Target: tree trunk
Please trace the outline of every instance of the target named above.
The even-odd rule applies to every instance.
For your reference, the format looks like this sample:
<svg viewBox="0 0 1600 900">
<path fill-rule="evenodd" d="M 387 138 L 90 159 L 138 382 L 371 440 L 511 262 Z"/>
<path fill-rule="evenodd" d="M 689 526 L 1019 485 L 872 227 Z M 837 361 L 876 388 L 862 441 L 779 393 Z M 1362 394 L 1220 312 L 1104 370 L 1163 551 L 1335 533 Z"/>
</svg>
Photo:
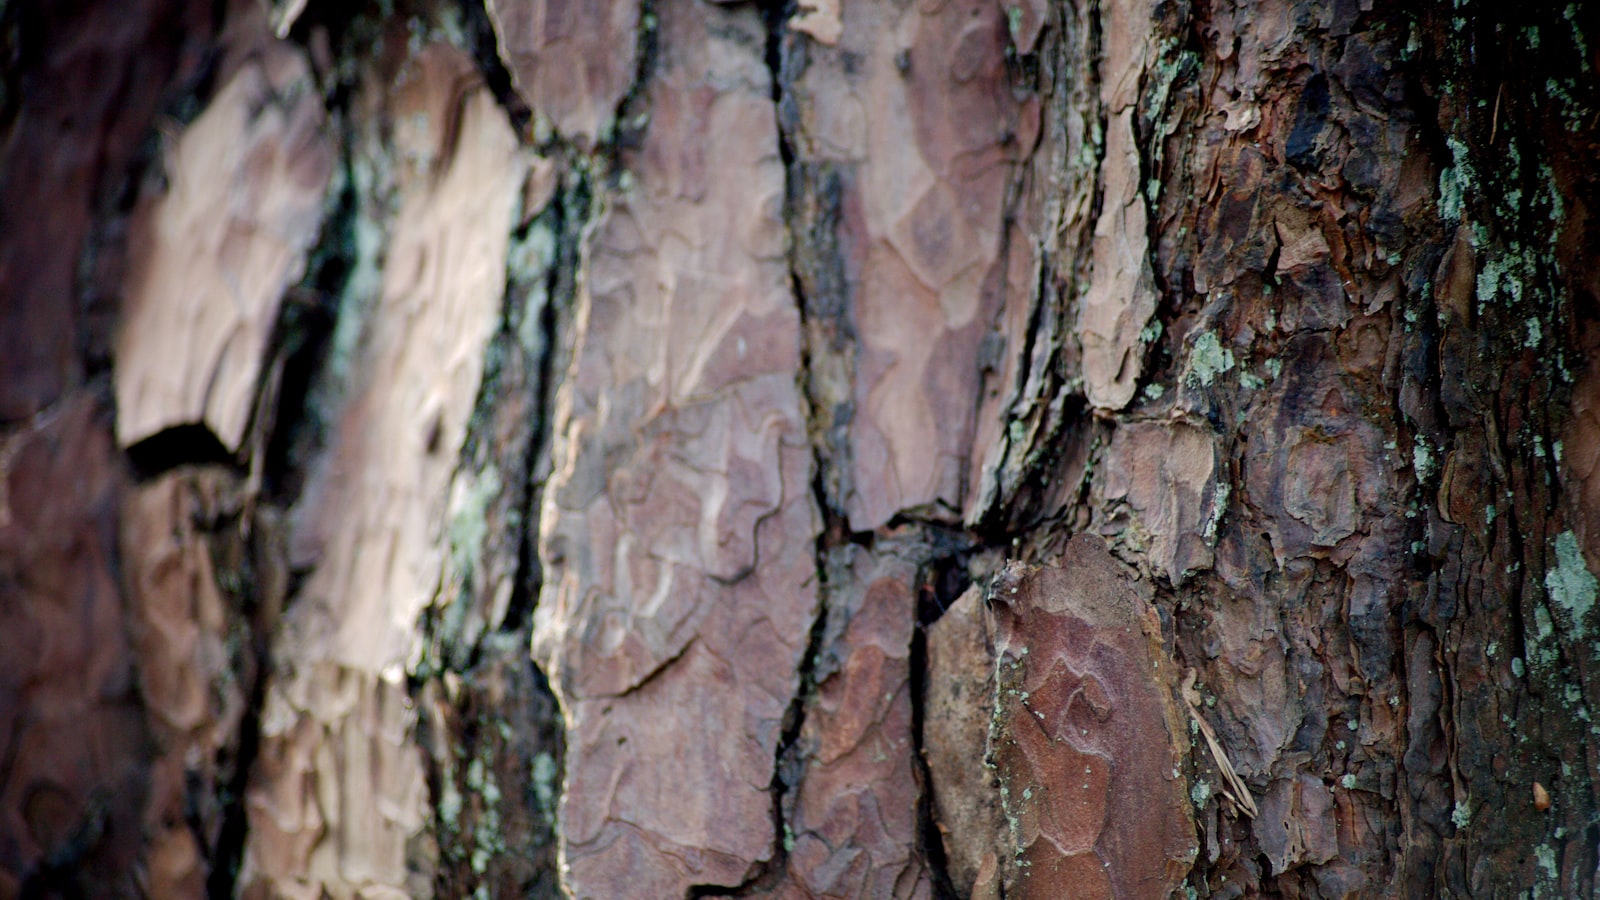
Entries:
<svg viewBox="0 0 1600 900">
<path fill-rule="evenodd" d="M 1600 880 L 1600 611 L 1600 231 L 1587 212 L 1600 196 L 1600 9 L 1591 5 L 987 0 L 713 3 L 696 0 L 398 0 L 392 3 L 11 0 L 0 12 L 0 896 L 1103 897 L 1591 896 Z"/>
</svg>

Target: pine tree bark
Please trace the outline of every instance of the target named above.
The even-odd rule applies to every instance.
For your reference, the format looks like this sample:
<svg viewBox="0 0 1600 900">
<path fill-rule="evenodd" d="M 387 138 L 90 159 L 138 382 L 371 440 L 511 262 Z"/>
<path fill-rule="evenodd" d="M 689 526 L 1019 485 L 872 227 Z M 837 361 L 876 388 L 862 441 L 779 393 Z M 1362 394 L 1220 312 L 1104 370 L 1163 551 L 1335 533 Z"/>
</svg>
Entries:
<svg viewBox="0 0 1600 900">
<path fill-rule="evenodd" d="M 1600 878 L 1600 675 L 1594 667 L 1600 584 L 1600 237 L 1588 212 L 1600 189 L 1600 11 L 1588 7 L 1139 0 L 715 3 L 698 0 L 407 0 L 388 5 L 150 0 L 119 4 L 0 2 L 0 896 L 1107 897 L 1591 896 Z"/>
</svg>

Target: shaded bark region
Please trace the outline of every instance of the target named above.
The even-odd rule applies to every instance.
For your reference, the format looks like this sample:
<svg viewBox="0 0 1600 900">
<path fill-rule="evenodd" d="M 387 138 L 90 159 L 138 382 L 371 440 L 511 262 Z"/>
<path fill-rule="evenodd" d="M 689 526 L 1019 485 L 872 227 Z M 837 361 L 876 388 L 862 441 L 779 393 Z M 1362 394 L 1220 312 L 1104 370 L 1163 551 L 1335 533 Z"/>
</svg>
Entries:
<svg viewBox="0 0 1600 900">
<path fill-rule="evenodd" d="M 215 803 L 201 807 L 185 822 L 182 783 L 151 783 L 151 736 L 164 726 L 148 719 L 133 663 L 138 651 L 126 623 L 146 612 L 123 584 L 117 509 L 133 496 L 131 472 L 111 441 L 111 406 L 104 378 L 114 300 L 123 262 L 117 232 L 104 226 L 124 215 L 149 155 L 151 124 L 203 72 L 200 54 L 214 27 L 211 4 L 153 2 L 117 9 L 81 4 L 10 3 L 0 13 L 5 48 L 0 175 L 0 360 L 0 636 L 0 894 L 135 896 L 141 891 L 143 834 L 168 841 L 186 878 L 205 877 L 197 855 L 215 841 Z M 223 734 L 221 767 L 234 744 Z"/>
<path fill-rule="evenodd" d="M 1591 38 L 1600 27 L 1596 10 L 1570 6 L 1559 9 L 1484 8 L 1463 23 L 1432 9 L 1420 20 L 1438 38 L 1426 48 L 1441 137 L 1440 209 L 1452 239 L 1434 288 L 1439 310 L 1437 420 L 1425 424 L 1447 435 L 1426 535 L 1434 565 L 1422 617 L 1436 630 L 1443 668 L 1442 737 L 1456 748 L 1448 767 L 1456 792 L 1456 834 L 1439 866 L 1445 885 L 1479 891 L 1530 885 L 1536 895 L 1595 891 L 1594 860 L 1600 837 L 1592 825 L 1600 798 L 1592 718 L 1600 686 L 1592 662 L 1594 615 L 1587 603 L 1597 549 L 1593 520 L 1592 417 L 1596 282 L 1591 250 L 1598 238 L 1588 209 L 1597 193 L 1594 172 L 1572 164 L 1572 153 L 1591 151 L 1600 135 L 1591 110 L 1600 106 Z M 1498 811 L 1538 809 L 1506 821 Z"/>
<path fill-rule="evenodd" d="M 348 369 L 334 324 L 368 301 L 357 284 L 374 261 L 370 230 L 389 186 L 363 180 L 359 129 L 319 128 L 313 141 L 338 131 L 346 164 L 328 197 L 328 227 L 302 221 L 291 236 L 259 231 L 310 247 L 304 276 L 267 318 L 270 340 L 243 353 L 261 373 L 245 404 L 244 442 L 224 446 L 213 422 L 186 420 L 182 409 L 155 410 L 182 423 L 130 444 L 125 463 L 111 443 L 110 391 L 103 378 L 112 342 L 110 306 L 148 288 L 123 263 L 129 231 L 160 253 L 167 233 L 145 231 L 145 207 L 175 206 L 164 187 L 234 151 L 230 140 L 274 140 L 277 98 L 249 107 L 250 138 L 210 131 L 212 158 L 170 156 L 162 173 L 149 126 L 159 103 L 173 119 L 164 129 L 168 150 L 237 109 L 235 86 L 261 69 L 278 80 L 299 47 L 274 43 L 255 7 L 120 9 L 112 22 L 69 6 L 44 12 L 27 3 L 6 8 L 7 37 L 21 42 L 7 72 L 7 215 L 32 207 L 54 216 L 48 229 L 10 227 L 4 252 L 32 254 L 27 265 L 10 264 L 7 341 L 22 340 L 4 384 L 9 410 L 4 438 L 8 641 L 23 642 L 6 653 L 5 822 L 0 895 L 228 896 L 263 873 L 246 846 L 258 838 L 260 807 L 247 812 L 247 786 L 258 796 L 282 758 L 271 739 L 273 665 L 295 660 L 295 641 L 268 654 L 282 614 L 305 584 L 306 570 L 291 571 L 289 541 L 306 530 L 293 516 L 316 460 L 328 447 Z M 541 269 L 540 303 L 508 303 L 506 329 L 530 346 L 485 383 L 514 397 L 483 400 L 500 415 L 479 434 L 508 474 L 491 515 L 514 524 L 476 563 L 475 615 L 509 634 L 458 642 L 487 648 L 469 663 L 468 691 L 439 726 L 469 723 L 445 738 L 467 758 L 503 767 L 516 804 L 495 844 L 494 883 L 555 890 L 551 847 L 560 740 L 549 690 L 525 658 L 530 594 L 517 562 L 530 560 L 526 522 L 555 317 L 549 296 L 572 291 Z M 334 10 L 297 24 L 297 34 L 342 58 L 316 57 L 315 83 L 290 83 L 288 92 L 356 120 L 369 43 L 394 45 L 394 30 Z M 568 223 L 544 269 L 575 268 L 577 224 Z M 237 243 L 214 259 L 205 240 L 186 248 L 197 267 L 240 265 Z M 247 190 L 280 191 L 274 172 L 257 171 Z M 366 847 L 349 847 L 345 861 L 356 872 L 370 865 Z M 472 808 L 464 817 L 471 835 L 497 811 Z M 365 691 L 348 669 L 329 678 L 341 690 Z M 312 179 L 297 185 L 319 206 L 324 188 Z M 190 298 L 154 292 L 146 300 L 181 304 Z M 485 850 L 468 838 L 451 860 Z M 68 41 L 53 31 L 69 20 L 77 37 Z M 356 791 L 329 770 L 323 784 Z M 53 192 L 53 203 L 26 200 L 29 192 Z M 224 195 L 238 184 L 196 183 Z M 162 362 L 182 368 L 184 348 Z M 60 348 L 49 362 L 28 355 Z M 53 241 L 48 255 L 27 241 Z M 528 206 L 546 203 L 531 189 Z M 226 12 L 214 34 L 211 15 Z"/>
<path fill-rule="evenodd" d="M 490 471 L 513 473 L 485 498 L 488 509 L 475 511 L 490 542 L 462 546 L 465 579 L 457 596 L 424 619 L 427 649 L 413 676 L 413 692 L 424 705 L 423 742 L 431 760 L 429 784 L 440 857 L 435 887 L 440 896 L 464 896 L 485 888 L 494 896 L 559 897 L 556 816 L 564 758 L 564 739 L 560 712 L 545 676 L 528 657 L 534 607 L 540 587 L 535 528 L 542 487 L 549 474 L 548 434 L 557 360 L 570 334 L 582 233 L 593 216 L 590 187 L 581 175 L 564 174 L 547 206 L 515 232 L 509 257 L 504 317 L 487 351 L 489 360 L 463 455 L 481 480 Z M 464 528 L 478 529 L 477 523 L 461 520 Z"/>
<path fill-rule="evenodd" d="M 1086 399 L 1108 429 L 1096 437 L 1078 517 L 1156 581 L 1158 606 L 1174 620 L 1179 663 L 1196 669 L 1207 714 L 1262 809 L 1248 824 L 1221 797 L 1219 763 L 1197 753 L 1191 776 L 1204 845 L 1189 885 L 1198 892 L 1342 896 L 1351 891 L 1473 894 L 1531 889 L 1553 895 L 1591 891 L 1593 780 L 1587 745 L 1590 675 L 1571 640 L 1587 628 L 1589 568 L 1562 527 L 1582 503 L 1560 489 L 1554 450 L 1593 293 L 1582 276 L 1559 275 L 1559 248 L 1588 245 L 1587 223 L 1561 210 L 1593 190 L 1582 178 L 1513 167 L 1506 184 L 1482 174 L 1495 94 L 1511 77 L 1484 74 L 1476 88 L 1430 54 L 1465 60 L 1468 43 L 1521 26 L 1485 9 L 1440 17 L 1293 4 L 1155 8 L 1137 69 L 1138 204 L 1148 206 L 1150 263 L 1161 301 L 1134 348 L 1146 367 L 1124 409 L 1107 381 L 1099 397 L 1085 356 Z M 1580 50 L 1584 24 L 1557 10 L 1532 31 L 1570 30 L 1538 76 L 1582 106 L 1594 76 Z M 1045 275 L 1075 316 L 1084 354 L 1094 338 L 1098 258 L 1085 291 L 1069 269 Z M 1077 483 L 1080 465 L 1037 455 L 1052 476 Z M 1548 812 L 1532 798 L 1555 779 L 1569 792 Z M 1101 58 L 1101 85 L 1118 53 L 1110 26 Z M 1040 558 L 1051 558 L 1049 528 L 1028 534 Z M 1514 828 L 1473 818 L 1489 808 L 1517 818 Z M 1114 136 L 1118 99 L 1104 97 L 1107 134 Z M 1103 224 L 1116 176 L 1101 175 Z M 1024 412 L 1052 398 L 1024 391 Z M 1117 165 L 1109 136 L 1103 169 Z"/>
</svg>

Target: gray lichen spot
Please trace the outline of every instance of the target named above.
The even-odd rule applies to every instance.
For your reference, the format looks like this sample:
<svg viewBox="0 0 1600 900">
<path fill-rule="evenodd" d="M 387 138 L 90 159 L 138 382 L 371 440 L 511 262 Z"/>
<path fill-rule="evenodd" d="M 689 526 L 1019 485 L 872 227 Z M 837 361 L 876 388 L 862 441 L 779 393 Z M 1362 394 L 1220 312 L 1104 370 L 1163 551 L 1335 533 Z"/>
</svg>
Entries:
<svg viewBox="0 0 1600 900">
<path fill-rule="evenodd" d="M 1557 564 L 1546 573 L 1545 586 L 1552 603 L 1567 613 L 1574 628 L 1581 627 L 1591 611 L 1600 592 L 1600 583 L 1588 568 L 1575 534 L 1569 530 L 1557 535 L 1554 545 Z"/>
</svg>

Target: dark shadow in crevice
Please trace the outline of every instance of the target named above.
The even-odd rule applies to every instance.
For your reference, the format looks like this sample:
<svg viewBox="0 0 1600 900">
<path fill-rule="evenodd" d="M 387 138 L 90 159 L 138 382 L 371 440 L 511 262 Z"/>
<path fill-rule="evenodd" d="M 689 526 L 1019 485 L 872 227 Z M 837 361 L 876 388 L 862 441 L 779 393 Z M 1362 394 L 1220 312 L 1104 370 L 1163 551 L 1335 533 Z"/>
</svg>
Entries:
<svg viewBox="0 0 1600 900">
<path fill-rule="evenodd" d="M 533 113 L 528 104 L 516 90 L 512 74 L 505 64 L 499 43 L 499 37 L 483 0 L 459 0 L 460 12 L 469 50 L 484 81 L 506 114 L 515 132 L 520 136 L 527 136 Z"/>
<path fill-rule="evenodd" d="M 202 424 L 186 424 L 167 428 L 128 447 L 125 452 L 137 478 L 142 481 L 152 479 L 179 467 L 216 465 L 242 474 L 242 467 L 233 453 L 228 450 L 208 427 Z"/>
</svg>

